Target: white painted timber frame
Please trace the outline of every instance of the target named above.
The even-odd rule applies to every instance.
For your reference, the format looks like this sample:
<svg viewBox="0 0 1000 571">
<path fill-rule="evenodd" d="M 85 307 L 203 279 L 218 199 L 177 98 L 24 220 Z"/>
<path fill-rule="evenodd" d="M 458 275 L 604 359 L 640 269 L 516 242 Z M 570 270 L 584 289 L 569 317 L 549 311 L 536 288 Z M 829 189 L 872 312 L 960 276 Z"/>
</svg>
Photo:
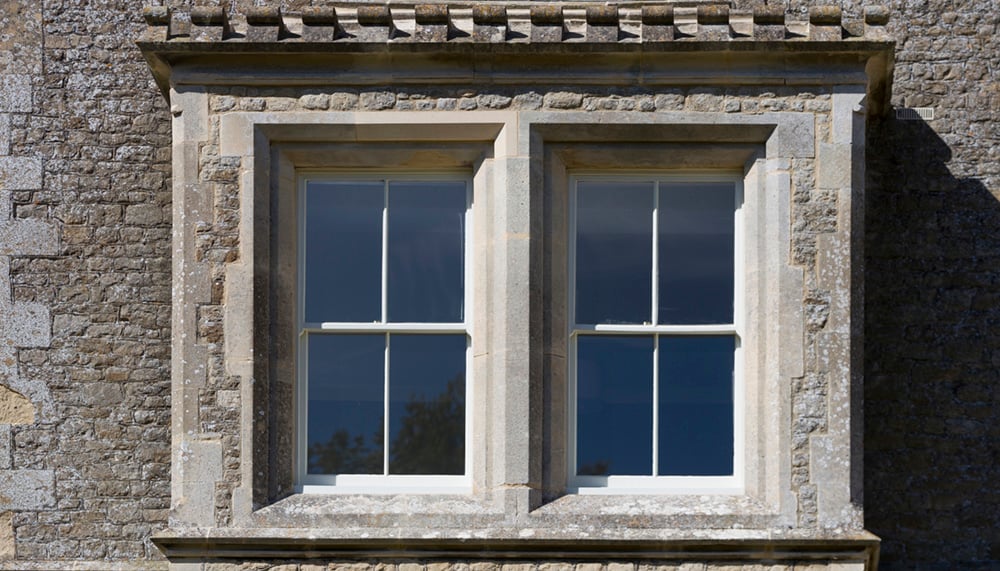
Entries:
<svg viewBox="0 0 1000 571">
<path fill-rule="evenodd" d="M 375 173 L 321 171 L 300 173 L 298 185 L 298 244 L 297 328 L 296 485 L 296 492 L 312 494 L 469 494 L 472 490 L 472 457 L 469 444 L 472 440 L 471 407 L 465 406 L 465 454 L 463 475 L 388 475 L 390 447 L 387 442 L 383 448 L 383 475 L 309 475 L 307 468 L 307 424 L 309 412 L 308 389 L 308 335 L 315 333 L 383 333 L 386 338 L 383 378 L 384 434 L 389 435 L 389 389 L 390 333 L 451 333 L 465 335 L 467 340 L 465 360 L 465 403 L 474 402 L 472 371 L 472 341 L 469 334 L 469 311 L 474 307 L 471 250 L 473 231 L 472 205 L 474 201 L 472 183 L 467 173 L 451 171 L 437 172 L 388 170 Z M 381 315 L 379 321 L 374 323 L 342 322 L 306 322 L 305 317 L 305 248 L 306 238 L 304 221 L 306 208 L 305 193 L 309 182 L 374 181 L 383 181 L 384 204 L 382 215 Z M 433 180 L 462 181 L 466 187 L 466 206 L 463 233 L 463 321 L 451 323 L 412 323 L 388 321 L 388 258 L 387 254 L 388 214 L 388 188 L 391 181 L 428 181 Z"/>
<path fill-rule="evenodd" d="M 743 492 L 745 467 L 744 386 L 741 341 L 745 330 L 744 273 L 745 259 L 742 216 L 743 194 L 742 173 L 653 171 L 645 173 L 628 171 L 618 174 L 584 172 L 574 172 L 569 181 L 570 188 L 567 269 L 568 290 L 566 302 L 569 345 L 567 362 L 569 379 L 568 388 L 567 466 L 568 492 L 582 494 L 739 494 Z M 652 412 L 652 476 L 589 476 L 573 475 L 577 465 L 577 391 L 577 336 L 591 332 L 622 335 L 637 334 L 654 336 Z M 659 187 L 661 182 L 672 183 L 699 182 L 725 182 L 734 185 L 734 259 L 733 324 L 667 325 L 658 323 L 658 229 Z M 652 182 L 653 187 L 650 314 L 653 322 L 647 324 L 576 324 L 576 204 L 579 181 L 618 182 Z M 659 378 L 658 365 L 659 337 L 664 334 L 683 335 L 732 335 L 735 340 L 733 381 L 733 474 L 728 476 L 657 476 L 658 460 L 658 404 Z"/>
</svg>

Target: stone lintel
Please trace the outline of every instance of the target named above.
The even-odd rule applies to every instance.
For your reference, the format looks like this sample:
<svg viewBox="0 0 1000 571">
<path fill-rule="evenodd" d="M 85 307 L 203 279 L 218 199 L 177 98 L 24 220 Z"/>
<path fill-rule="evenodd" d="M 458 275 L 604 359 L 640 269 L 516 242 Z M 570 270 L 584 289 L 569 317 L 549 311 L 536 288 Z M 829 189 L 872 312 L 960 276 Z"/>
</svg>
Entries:
<svg viewBox="0 0 1000 571">
<path fill-rule="evenodd" d="M 254 86 L 383 85 L 474 84 L 486 81 L 498 84 L 529 85 L 579 85 L 716 86 L 854 85 L 867 90 L 869 112 L 884 111 L 892 67 L 891 44 L 842 42 L 831 46 L 805 42 L 780 44 L 781 49 L 767 49 L 750 42 L 721 42 L 698 44 L 670 41 L 651 44 L 607 44 L 608 50 L 590 49 L 604 44 L 575 43 L 495 44 L 489 49 L 470 41 L 449 43 L 443 53 L 416 42 L 365 45 L 359 44 L 295 44 L 299 47 L 286 51 L 292 44 L 221 44 L 215 45 L 159 43 L 140 44 L 151 63 L 156 79 L 166 89 L 171 83 L 178 89 L 188 86 Z"/>
</svg>

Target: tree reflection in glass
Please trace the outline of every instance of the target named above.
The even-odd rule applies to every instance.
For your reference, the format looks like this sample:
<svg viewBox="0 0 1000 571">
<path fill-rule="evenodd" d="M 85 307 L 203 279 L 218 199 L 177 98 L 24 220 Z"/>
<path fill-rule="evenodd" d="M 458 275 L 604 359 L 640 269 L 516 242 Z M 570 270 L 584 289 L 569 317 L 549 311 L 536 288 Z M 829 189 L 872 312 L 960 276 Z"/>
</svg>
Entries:
<svg viewBox="0 0 1000 571">
<path fill-rule="evenodd" d="M 383 474 L 383 411 L 385 334 L 340 334 L 334 335 L 310 335 L 308 342 L 308 365 L 309 369 L 307 442 L 309 455 L 308 470 L 310 474 Z"/>
<path fill-rule="evenodd" d="M 388 471 L 384 471 L 384 414 L 382 394 L 384 335 L 336 335 L 314 336 L 310 339 L 310 367 L 314 362 L 313 352 L 318 348 L 317 365 L 328 367 L 340 377 L 324 374 L 322 386 L 314 391 L 310 376 L 308 456 L 309 474 L 425 474 L 458 475 L 465 473 L 465 355 L 467 340 L 465 335 L 413 335 L 389 335 L 389 427 L 390 435 Z M 373 338 L 378 340 L 378 352 L 366 346 L 363 353 L 356 350 L 358 341 L 350 338 Z M 334 354 L 339 350 L 355 350 L 353 354 Z M 361 363 L 363 355 L 370 363 Z"/>
</svg>

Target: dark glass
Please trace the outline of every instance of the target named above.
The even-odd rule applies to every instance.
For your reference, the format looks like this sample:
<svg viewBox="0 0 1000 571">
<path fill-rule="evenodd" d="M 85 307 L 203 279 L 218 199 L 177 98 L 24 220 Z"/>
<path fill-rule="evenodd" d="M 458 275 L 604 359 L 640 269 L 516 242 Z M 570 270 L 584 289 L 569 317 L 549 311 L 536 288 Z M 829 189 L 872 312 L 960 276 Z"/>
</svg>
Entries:
<svg viewBox="0 0 1000 571">
<path fill-rule="evenodd" d="M 353 181 L 349 182 L 308 182 L 305 193 L 305 266 L 304 270 L 305 288 L 305 322 L 370 322 L 381 320 L 382 219 L 385 197 L 383 181 Z"/>
<path fill-rule="evenodd" d="M 734 336 L 661 336 L 659 340 L 659 453 L 659 475 L 708 476 L 733 475 L 734 434 L 733 372 L 735 343 Z"/>
<path fill-rule="evenodd" d="M 310 334 L 308 338 L 308 419 L 307 433 L 309 474 L 383 474 L 384 367 L 385 334 Z"/>
<path fill-rule="evenodd" d="M 463 322 L 464 300 L 464 232 L 467 197 L 466 183 L 462 181 L 429 181 L 425 182 L 392 182 L 389 187 L 388 234 L 388 319 L 392 322 Z"/>
<path fill-rule="evenodd" d="M 665 184 L 660 185 L 658 217 L 659 324 L 721 324 L 733 322 L 735 186 L 731 183 L 697 183 Z"/>
<path fill-rule="evenodd" d="M 582 181 L 577 184 L 576 214 L 576 324 L 625 323 L 640 324 L 651 321 L 653 184 L 644 182 L 633 183 Z"/>
<path fill-rule="evenodd" d="M 460 475 L 465 473 L 465 372 L 467 336 L 451 334 L 395 334 L 390 336 L 389 396 L 390 474 L 421 474 Z"/>
<path fill-rule="evenodd" d="M 652 475 L 653 351 L 653 336 L 611 336 L 588 335 L 577 338 L 577 475 Z"/>
</svg>

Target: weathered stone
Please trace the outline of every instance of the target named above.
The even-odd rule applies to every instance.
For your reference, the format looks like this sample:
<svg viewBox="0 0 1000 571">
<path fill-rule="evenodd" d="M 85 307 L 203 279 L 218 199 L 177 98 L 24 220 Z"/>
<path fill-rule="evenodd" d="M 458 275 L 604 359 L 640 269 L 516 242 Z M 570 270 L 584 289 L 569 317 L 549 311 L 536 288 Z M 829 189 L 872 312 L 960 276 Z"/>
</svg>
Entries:
<svg viewBox="0 0 1000 571">
<path fill-rule="evenodd" d="M 330 108 L 330 96 L 327 94 L 308 94 L 302 96 L 300 99 L 302 107 L 306 109 L 323 110 Z"/>
<path fill-rule="evenodd" d="M 31 77 L 23 74 L 0 74 L 0 113 L 11 112 L 32 112 L 32 96 Z"/>
<path fill-rule="evenodd" d="M 583 102 L 583 95 L 578 93 L 566 92 L 555 92 L 545 94 L 543 99 L 545 107 L 556 109 L 571 109 L 580 107 Z"/>
<path fill-rule="evenodd" d="M 7 387 L 0 385 L 0 424 L 30 424 L 34 422 L 34 408 L 31 403 L 26 397 Z"/>
</svg>

